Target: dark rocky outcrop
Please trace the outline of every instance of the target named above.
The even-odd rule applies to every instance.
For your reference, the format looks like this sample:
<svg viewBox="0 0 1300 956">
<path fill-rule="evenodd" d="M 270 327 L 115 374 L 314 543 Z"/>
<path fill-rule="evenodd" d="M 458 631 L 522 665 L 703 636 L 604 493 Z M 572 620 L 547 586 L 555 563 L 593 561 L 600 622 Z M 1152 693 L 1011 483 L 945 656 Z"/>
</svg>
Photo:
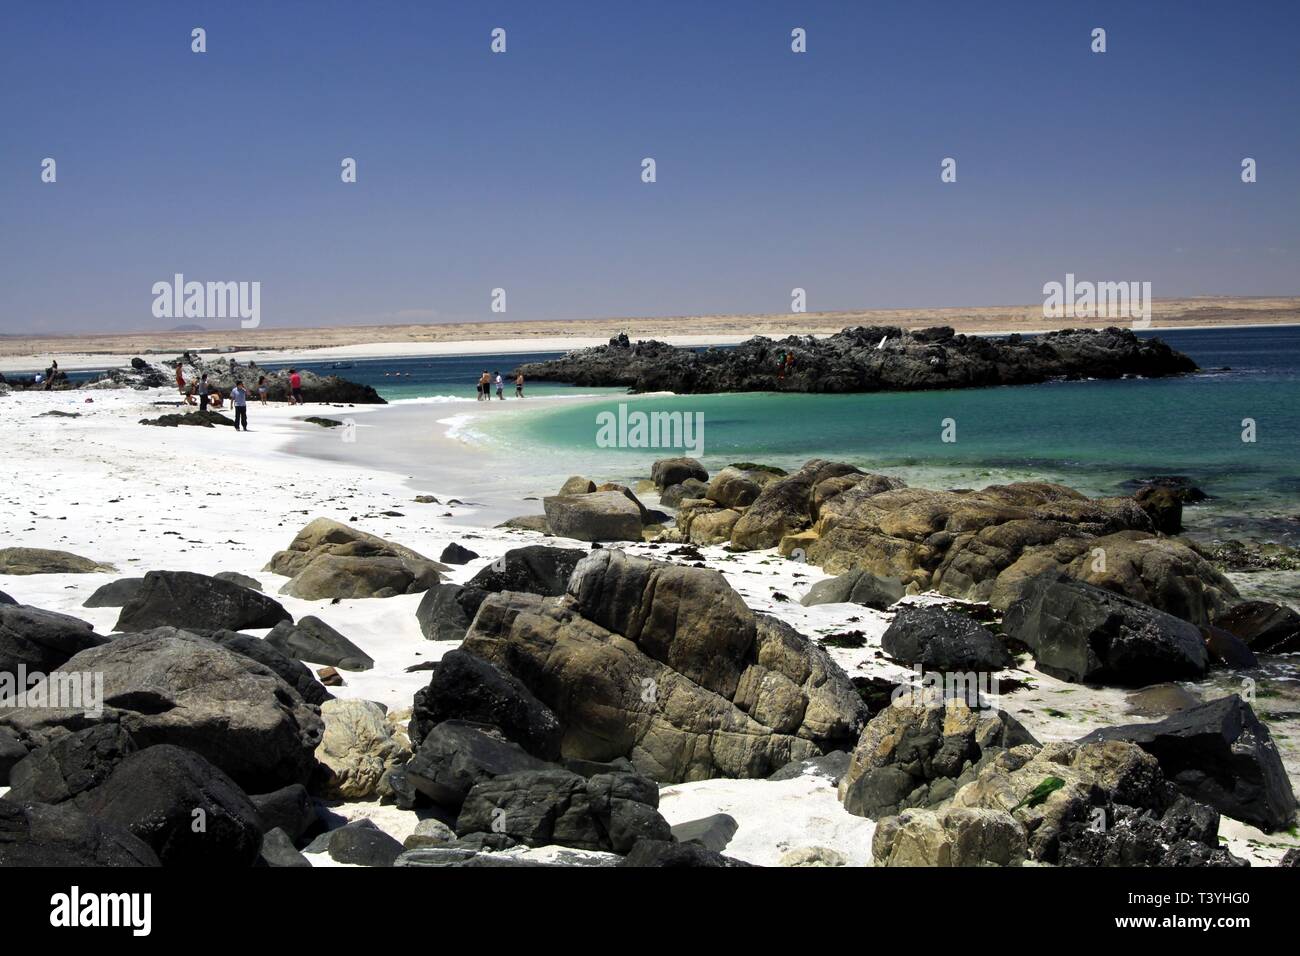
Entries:
<svg viewBox="0 0 1300 956">
<path fill-rule="evenodd" d="M 334 697 L 300 660 L 287 656 L 265 640 L 237 632 L 224 631 L 196 632 L 227 649 L 251 659 L 267 667 L 298 692 L 307 703 L 318 706 Z"/>
<path fill-rule="evenodd" d="M 138 749 L 127 731 L 118 724 L 99 724 L 58 738 L 30 753 L 14 765 L 10 772 L 8 799 L 24 803 L 58 804 L 71 799 L 101 784 L 124 758 Z"/>
<path fill-rule="evenodd" d="M 652 340 L 575 350 L 558 359 L 523 364 L 517 369 L 531 380 L 572 383 L 579 386 L 626 387 L 638 392 L 671 391 L 680 394 L 756 391 L 835 393 L 945 389 L 1038 383 L 1058 378 L 1115 379 L 1127 376 L 1162 377 L 1198 371 L 1195 362 L 1158 339 L 1141 339 L 1131 331 L 1113 327 L 1102 330 L 1066 330 L 1029 337 L 992 338 L 957 334 L 945 326 L 909 332 L 892 326 L 852 327 L 827 337 L 791 336 L 777 341 L 757 336 L 733 348 L 696 349 L 676 347 Z"/>
<path fill-rule="evenodd" d="M 523 592 L 545 596 L 558 596 L 564 594 L 573 570 L 587 552 L 581 549 L 533 545 L 508 551 L 499 559 L 476 573 L 466 585 L 487 592 Z"/>
<path fill-rule="evenodd" d="M 560 757 L 561 726 L 554 713 L 533 695 L 522 681 L 490 663 L 462 650 L 453 650 L 444 655 L 433 672 L 429 685 L 416 693 L 408 731 L 412 743 L 418 745 L 432 728 L 448 720 L 471 721 L 494 726 L 506 737 L 540 759 L 552 761 Z"/>
<path fill-rule="evenodd" d="M 0 867 L 75 867 L 102 866 L 127 867 L 160 865 L 159 858 L 152 848 L 124 827 L 95 819 L 70 804 L 53 806 L 38 804 L 25 806 L 7 799 L 0 799 Z"/>
<path fill-rule="evenodd" d="M 500 775 L 476 784 L 465 799 L 456 823 L 457 833 L 493 832 L 503 834 L 516 842 L 532 846 L 559 845 L 583 849 L 628 853 L 640 839 L 671 840 L 671 828 L 657 811 L 659 793 L 655 782 L 633 774 L 603 774 L 585 778 L 565 770 L 552 769 Z"/>
<path fill-rule="evenodd" d="M 1039 669 L 1062 680 L 1139 686 L 1169 680 L 1195 679 L 1204 675 L 1210 660 L 1198 627 L 1131 599 L 1062 575 L 1046 574 L 1031 581 L 1021 597 L 1007 609 L 1002 626 L 1006 636 L 1024 643 L 1033 652 Z"/>
<path fill-rule="evenodd" d="M 453 541 L 447 545 L 440 555 L 439 560 L 448 564 L 463 565 L 478 558 L 479 554 Z"/>
<path fill-rule="evenodd" d="M 83 794 L 76 803 L 99 822 L 123 827 L 152 847 L 165 866 L 196 867 L 236 867 L 253 865 L 263 839 L 261 823 L 250 799 L 226 774 L 192 751 L 169 745 L 155 745 L 124 757 L 104 782 Z"/>
<path fill-rule="evenodd" d="M 1300 614 L 1288 607 L 1269 602 L 1252 600 L 1238 603 L 1215 617 L 1214 625 L 1238 637 L 1252 650 L 1258 653 L 1288 653 L 1300 651 Z"/>
<path fill-rule="evenodd" d="M 1103 728 L 1086 736 L 1080 743 L 1103 741 L 1133 742 L 1155 757 L 1171 783 L 1187 795 L 1226 814 L 1270 832 L 1294 826 L 1297 806 L 1291 784 L 1268 728 L 1259 721 L 1251 707 L 1236 694 L 1179 712 L 1160 722 Z"/>
<path fill-rule="evenodd" d="M 921 665 L 927 670 L 945 672 L 990 672 L 1004 669 L 1013 663 L 1012 656 L 994 634 L 969 616 L 934 605 L 907 605 L 900 608 L 882 637 L 881 648 L 886 654 L 904 663 Z"/>
<path fill-rule="evenodd" d="M 123 607 L 114 629 L 120 632 L 137 632 L 159 627 L 193 628 L 236 631 L 244 629 L 270 628 L 283 621 L 293 621 L 288 612 L 272 598 L 234 583 L 205 575 L 180 571 L 149 571 L 137 592 Z"/>
</svg>

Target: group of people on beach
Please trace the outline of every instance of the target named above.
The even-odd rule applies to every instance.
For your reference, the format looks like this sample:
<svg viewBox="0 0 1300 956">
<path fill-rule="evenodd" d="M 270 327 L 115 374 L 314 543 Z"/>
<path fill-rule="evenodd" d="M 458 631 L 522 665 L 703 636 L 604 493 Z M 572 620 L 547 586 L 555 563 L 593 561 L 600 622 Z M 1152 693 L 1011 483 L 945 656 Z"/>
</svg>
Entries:
<svg viewBox="0 0 1300 956">
<path fill-rule="evenodd" d="M 484 370 L 477 383 L 477 401 L 491 401 L 493 387 L 495 387 L 497 399 L 504 400 L 504 380 L 499 370 L 492 374 Z M 514 381 L 517 398 L 524 398 L 524 377 L 522 373 L 517 373 Z"/>
<path fill-rule="evenodd" d="M 184 376 L 182 363 L 176 364 L 176 384 L 187 405 L 193 406 L 197 402 L 200 412 L 206 412 L 209 408 L 222 409 L 225 400 L 219 389 L 210 384 L 208 373 L 203 373 L 193 384 L 187 385 Z M 236 431 L 248 431 L 247 409 L 249 393 L 242 380 L 237 378 L 227 397 L 234 412 Z M 304 405 L 301 375 L 294 367 L 289 372 L 289 405 Z M 256 387 L 256 394 L 262 406 L 267 406 L 268 385 L 266 375 L 259 375 Z"/>
</svg>

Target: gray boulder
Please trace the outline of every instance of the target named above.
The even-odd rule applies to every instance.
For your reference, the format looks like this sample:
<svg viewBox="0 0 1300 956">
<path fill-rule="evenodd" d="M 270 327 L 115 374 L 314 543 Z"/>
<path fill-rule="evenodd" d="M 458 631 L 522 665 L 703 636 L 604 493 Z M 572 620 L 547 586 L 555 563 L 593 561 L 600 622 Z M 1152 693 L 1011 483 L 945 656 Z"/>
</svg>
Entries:
<svg viewBox="0 0 1300 956">
<path fill-rule="evenodd" d="M 493 727 L 483 724 L 455 720 L 444 722 L 431 729 L 422 741 L 418 750 L 404 768 L 405 776 L 416 789 L 433 803 L 456 812 L 476 784 L 494 777 L 516 772 L 548 769 L 548 763 L 528 754 L 518 745 L 507 740 Z"/>
<path fill-rule="evenodd" d="M 1231 607 L 1214 619 L 1214 625 L 1225 630 L 1239 638 L 1251 649 L 1258 653 L 1290 653 L 1300 650 L 1300 615 L 1292 608 L 1265 601 L 1243 601 Z"/>
<path fill-rule="evenodd" d="M 642 512 L 637 503 L 617 490 L 579 495 L 553 496 L 543 499 L 548 528 L 555 536 L 585 541 L 640 541 L 643 524 Z"/>
<path fill-rule="evenodd" d="M 0 548 L 0 575 L 28 575 L 54 573 L 112 573 L 116 570 L 112 565 L 104 564 L 64 551 L 22 547 Z"/>
<path fill-rule="evenodd" d="M 160 627 L 242 630 L 273 627 L 281 621 L 292 621 L 291 616 L 278 602 L 258 592 L 224 580 L 190 572 L 152 571 L 147 573 L 138 592 L 123 608 L 114 629 L 120 632 L 137 632 Z"/>
<path fill-rule="evenodd" d="M 249 658 L 269 668 L 297 691 L 307 703 L 318 706 L 333 698 L 332 694 L 324 687 L 308 667 L 299 660 L 288 656 L 263 639 L 232 631 L 213 631 L 201 635 L 229 650 Z"/>
<path fill-rule="evenodd" d="M 144 582 L 144 577 L 129 577 L 116 580 L 101 586 L 81 605 L 88 608 L 111 607 L 123 607 L 136 596 Z"/>
<path fill-rule="evenodd" d="M 26 606 L 0 604 L 0 674 L 16 675 L 21 664 L 29 672 L 49 673 L 58 669 L 79 652 L 105 643 L 105 638 L 95 633 L 91 624 L 70 616 Z M 0 684 L 0 698 L 6 695 Z M 14 688 L 20 691 L 27 688 Z"/>
<path fill-rule="evenodd" d="M 581 549 L 532 545 L 508 551 L 496 561 L 477 572 L 467 583 L 467 587 L 487 592 L 523 592 L 545 596 L 559 596 L 564 594 L 574 567 L 589 553 Z"/>
<path fill-rule="evenodd" d="M 1065 576 L 1045 573 L 1028 583 L 1021 595 L 1007 610 L 1003 622 L 1004 633 L 1032 648 L 1039 669 L 1061 680 L 1138 686 L 1170 680 L 1187 680 L 1201 678 L 1209 666 L 1208 653 L 1197 626 L 1126 597 Z"/>
<path fill-rule="evenodd" d="M 425 639 L 437 641 L 462 641 L 479 606 L 488 592 L 478 587 L 444 583 L 430 588 L 423 596 L 415 614 Z"/>
<path fill-rule="evenodd" d="M 290 621 L 278 623 L 265 638 L 266 642 L 290 658 L 352 671 L 363 671 L 373 669 L 374 659 L 328 624 L 314 616 L 305 616 L 295 624 Z"/>
<path fill-rule="evenodd" d="M 658 460 L 652 464 L 651 479 L 655 486 L 662 489 L 692 479 L 701 482 L 707 482 L 710 476 L 697 459 L 686 457 L 678 457 Z"/>
<path fill-rule="evenodd" d="M 805 606 L 833 603 L 852 603 L 883 610 L 899 601 L 905 595 L 905 587 L 900 579 L 891 577 L 881 577 L 864 570 L 850 570 L 835 577 L 815 583 L 800 601 Z"/>
<path fill-rule="evenodd" d="M 169 627 L 121 637 L 73 656 L 64 666 L 65 671 L 99 673 L 103 680 L 103 711 L 96 715 L 81 709 L 17 707 L 0 712 L 0 725 L 10 726 L 30 749 L 41 747 L 66 733 L 98 723 L 119 723 L 142 748 L 165 743 L 187 747 L 204 757 L 251 791 L 263 792 L 293 783 L 306 783 L 316 765 L 314 753 L 324 729 L 319 713 L 271 669 L 194 634 Z"/>
</svg>

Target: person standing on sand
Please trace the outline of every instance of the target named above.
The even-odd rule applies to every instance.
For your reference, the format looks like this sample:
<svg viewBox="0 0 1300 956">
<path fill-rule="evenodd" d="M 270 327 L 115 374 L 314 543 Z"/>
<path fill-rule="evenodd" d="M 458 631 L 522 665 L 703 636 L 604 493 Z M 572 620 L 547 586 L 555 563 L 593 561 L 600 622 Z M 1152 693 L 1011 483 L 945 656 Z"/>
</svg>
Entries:
<svg viewBox="0 0 1300 956">
<path fill-rule="evenodd" d="M 248 428 L 247 419 L 247 401 L 248 395 L 241 381 L 237 380 L 234 387 L 230 393 L 230 400 L 234 410 L 235 420 L 235 430 L 239 431 L 242 423 L 243 431 L 247 432 Z"/>
<path fill-rule="evenodd" d="M 518 372 L 515 379 L 516 397 L 519 398 L 524 398 L 524 376 L 522 372 Z"/>
<path fill-rule="evenodd" d="M 499 370 L 495 374 L 495 383 L 496 395 L 498 400 L 504 400 L 503 391 L 503 379 Z"/>
<path fill-rule="evenodd" d="M 201 412 L 206 412 L 208 408 L 210 387 L 208 381 L 208 377 L 205 372 L 200 378 L 197 389 L 199 397 L 199 406 Z"/>
<path fill-rule="evenodd" d="M 258 380 L 257 387 L 258 396 L 262 405 L 267 407 L 267 394 L 268 390 L 265 375 L 261 375 Z"/>
<path fill-rule="evenodd" d="M 301 377 L 296 368 L 291 368 L 289 381 L 290 387 L 290 405 L 303 405 L 304 403 L 302 396 L 302 382 Z"/>
</svg>

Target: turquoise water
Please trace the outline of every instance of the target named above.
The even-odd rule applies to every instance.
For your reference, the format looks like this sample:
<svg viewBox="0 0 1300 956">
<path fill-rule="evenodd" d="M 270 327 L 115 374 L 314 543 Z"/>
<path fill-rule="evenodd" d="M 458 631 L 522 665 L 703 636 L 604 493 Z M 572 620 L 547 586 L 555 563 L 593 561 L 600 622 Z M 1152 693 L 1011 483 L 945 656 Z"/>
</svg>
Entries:
<svg viewBox="0 0 1300 956">
<path fill-rule="evenodd" d="M 745 394 L 631 397 L 619 394 L 590 403 L 551 403 L 528 414 L 475 420 L 471 430 L 476 439 L 550 466 L 555 475 L 582 473 L 600 480 L 644 477 L 652 460 L 673 451 L 597 447 L 597 414 L 627 402 L 630 409 L 703 414 L 703 463 L 712 470 L 734 461 L 754 461 L 791 468 L 811 457 L 832 457 L 929 487 L 970 487 L 1027 478 L 1061 481 L 1092 495 L 1123 494 L 1125 480 L 1156 474 L 1188 476 L 1215 500 L 1187 511 L 1188 528 L 1208 535 L 1254 537 L 1300 544 L 1300 327 L 1166 331 L 1157 334 L 1190 356 L 1206 371 L 1178 379 L 1053 383 L 1036 386 L 911 393 L 844 395 Z M 1243 442 L 1243 419 L 1255 420 L 1256 441 Z M 955 442 L 941 440 L 945 418 L 955 422 Z"/>
</svg>

